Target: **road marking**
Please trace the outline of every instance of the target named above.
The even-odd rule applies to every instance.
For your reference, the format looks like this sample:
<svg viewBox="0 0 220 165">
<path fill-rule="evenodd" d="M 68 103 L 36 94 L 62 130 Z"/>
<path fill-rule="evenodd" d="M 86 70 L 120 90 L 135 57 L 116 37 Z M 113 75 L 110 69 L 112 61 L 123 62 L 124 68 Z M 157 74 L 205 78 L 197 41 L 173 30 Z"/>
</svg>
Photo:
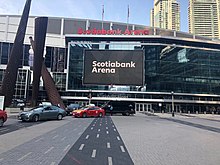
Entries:
<svg viewBox="0 0 220 165">
<path fill-rule="evenodd" d="M 92 156 L 90 157 L 95 158 L 96 156 L 96 150 L 94 149 L 92 153 Z"/>
<path fill-rule="evenodd" d="M 110 134 L 108 133 L 110 132 L 106 131 L 107 134 Z"/>
<path fill-rule="evenodd" d="M 97 134 L 97 138 L 99 138 L 99 134 Z"/>
<path fill-rule="evenodd" d="M 89 137 L 89 135 L 87 135 L 85 139 L 88 139 Z"/>
<path fill-rule="evenodd" d="M 55 165 L 55 162 L 51 162 L 51 164 L 49 165 Z"/>
<path fill-rule="evenodd" d="M 17 160 L 18 161 L 20 161 L 24 159 L 31 154 L 33 153 L 31 152 L 28 153 Z"/>
<path fill-rule="evenodd" d="M 120 146 L 122 152 L 125 152 L 125 150 L 123 146 Z"/>
<path fill-rule="evenodd" d="M 37 142 L 38 142 L 43 139 L 42 137 L 36 140 L 34 141 Z"/>
<path fill-rule="evenodd" d="M 110 145 L 109 141 L 107 144 L 107 148 L 111 148 Z"/>
<path fill-rule="evenodd" d="M 54 139 L 58 137 L 60 135 L 57 135 L 52 138 L 53 139 Z"/>
<path fill-rule="evenodd" d="M 53 147 L 51 147 L 51 148 L 47 150 L 44 154 L 46 154 L 55 148 Z"/>
<path fill-rule="evenodd" d="M 116 129 L 113 130 L 116 131 Z"/>
<path fill-rule="evenodd" d="M 98 132 L 100 132 L 100 129 L 98 129 Z"/>
<path fill-rule="evenodd" d="M 108 157 L 108 165 L 113 165 L 112 158 L 113 157 Z"/>
<path fill-rule="evenodd" d="M 105 128 L 108 129 L 108 127 Z"/>
<path fill-rule="evenodd" d="M 60 140 L 63 141 L 67 138 L 65 137 L 64 137 Z"/>
<path fill-rule="evenodd" d="M 120 142 L 120 137 L 118 136 L 117 137 L 117 138 Z"/>
<path fill-rule="evenodd" d="M 65 152 L 70 146 L 70 144 L 66 146 L 63 151 Z"/>
<path fill-rule="evenodd" d="M 78 149 L 81 150 L 82 150 L 85 144 L 81 144 L 80 148 Z"/>
</svg>

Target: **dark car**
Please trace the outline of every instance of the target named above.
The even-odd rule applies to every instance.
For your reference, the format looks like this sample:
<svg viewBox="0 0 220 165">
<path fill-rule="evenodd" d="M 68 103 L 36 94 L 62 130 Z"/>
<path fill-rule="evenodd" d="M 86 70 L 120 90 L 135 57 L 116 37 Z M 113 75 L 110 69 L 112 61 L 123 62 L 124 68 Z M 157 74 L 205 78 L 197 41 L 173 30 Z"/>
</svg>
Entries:
<svg viewBox="0 0 220 165">
<path fill-rule="evenodd" d="M 68 105 L 66 109 L 67 115 L 72 115 L 72 113 L 75 109 L 76 110 L 80 108 L 80 105 L 78 104 L 71 104 L 69 105 Z"/>
<path fill-rule="evenodd" d="M 54 105 L 50 106 L 39 106 L 34 108 L 27 111 L 20 112 L 18 116 L 18 119 L 24 121 L 34 121 L 36 122 L 40 120 L 48 120 L 53 119 L 62 120 L 62 118 L 66 116 L 66 111 L 56 106 L 52 106 Z"/>
<path fill-rule="evenodd" d="M 7 118 L 7 114 L 6 111 L 0 110 L 0 127 L 3 126 L 4 122 L 6 122 Z"/>
<path fill-rule="evenodd" d="M 129 116 L 131 114 L 135 114 L 135 103 L 130 101 L 110 101 L 106 103 L 103 107 L 103 109 L 104 109 L 106 113 L 108 113 L 112 115 L 113 114 L 121 113 L 123 115 Z"/>
</svg>

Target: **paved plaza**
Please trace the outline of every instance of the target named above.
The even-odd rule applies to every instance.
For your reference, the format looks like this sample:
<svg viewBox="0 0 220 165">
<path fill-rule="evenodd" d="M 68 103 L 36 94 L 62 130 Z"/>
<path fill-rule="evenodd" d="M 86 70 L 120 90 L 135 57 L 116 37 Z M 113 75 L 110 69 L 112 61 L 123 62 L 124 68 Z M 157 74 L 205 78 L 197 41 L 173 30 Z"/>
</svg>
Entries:
<svg viewBox="0 0 220 165">
<path fill-rule="evenodd" d="M 176 114 L 174 118 L 169 114 L 157 114 L 151 115 L 142 113 L 138 113 L 133 116 L 120 116 L 122 115 L 107 116 L 103 118 L 73 118 L 69 116 L 60 121 L 51 121 L 39 123 L 36 125 L 26 127 L 7 133 L 0 135 L 0 164 L 3 165 L 27 165 L 31 164 L 54 165 L 58 164 L 62 165 L 67 164 L 92 164 L 123 165 L 123 164 L 148 165 L 218 165 L 220 161 L 220 147 L 219 143 L 220 135 L 220 120 L 218 115 L 208 115 L 204 116 L 200 115 L 182 115 Z M 5 126 L 0 129 L 4 129 L 8 127 L 6 122 Z M 13 118 L 8 120 L 17 120 Z"/>
</svg>

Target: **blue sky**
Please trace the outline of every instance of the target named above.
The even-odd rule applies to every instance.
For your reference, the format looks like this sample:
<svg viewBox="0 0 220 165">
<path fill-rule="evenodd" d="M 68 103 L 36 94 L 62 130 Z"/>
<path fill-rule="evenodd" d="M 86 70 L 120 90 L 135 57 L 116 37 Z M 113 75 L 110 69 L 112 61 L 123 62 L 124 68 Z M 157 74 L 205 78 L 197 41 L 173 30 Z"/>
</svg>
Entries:
<svg viewBox="0 0 220 165">
<path fill-rule="evenodd" d="M 50 16 L 61 17 L 80 18 L 87 19 L 102 20 L 102 5 L 104 5 L 104 20 L 109 21 L 123 22 L 127 23 L 127 9 L 129 4 L 130 13 L 129 23 L 138 24 L 149 26 L 150 24 L 150 9 L 153 8 L 153 0 L 32 0 L 32 3 L 30 15 L 39 16 Z M 0 0 L 0 14 L 21 14 L 26 0 Z M 188 4 L 188 0 L 177 0 L 180 2 L 181 18 L 181 31 L 188 32 L 187 10 Z"/>
</svg>

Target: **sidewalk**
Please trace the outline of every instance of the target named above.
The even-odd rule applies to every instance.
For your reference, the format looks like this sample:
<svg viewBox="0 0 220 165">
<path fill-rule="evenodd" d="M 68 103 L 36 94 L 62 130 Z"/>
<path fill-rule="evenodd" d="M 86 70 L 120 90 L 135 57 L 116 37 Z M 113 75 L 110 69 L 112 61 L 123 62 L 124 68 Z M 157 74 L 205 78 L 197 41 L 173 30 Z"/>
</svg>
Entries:
<svg viewBox="0 0 220 165">
<path fill-rule="evenodd" d="M 148 112 L 144 112 L 142 113 L 150 116 L 158 116 L 162 118 L 174 118 L 176 117 L 177 118 L 190 118 L 194 117 L 196 118 L 200 118 L 212 120 L 216 120 L 220 121 L 220 115 L 212 114 L 196 114 L 180 113 L 175 113 L 175 115 L 176 116 L 172 117 L 172 114 L 170 113 L 154 113 Z"/>
</svg>

